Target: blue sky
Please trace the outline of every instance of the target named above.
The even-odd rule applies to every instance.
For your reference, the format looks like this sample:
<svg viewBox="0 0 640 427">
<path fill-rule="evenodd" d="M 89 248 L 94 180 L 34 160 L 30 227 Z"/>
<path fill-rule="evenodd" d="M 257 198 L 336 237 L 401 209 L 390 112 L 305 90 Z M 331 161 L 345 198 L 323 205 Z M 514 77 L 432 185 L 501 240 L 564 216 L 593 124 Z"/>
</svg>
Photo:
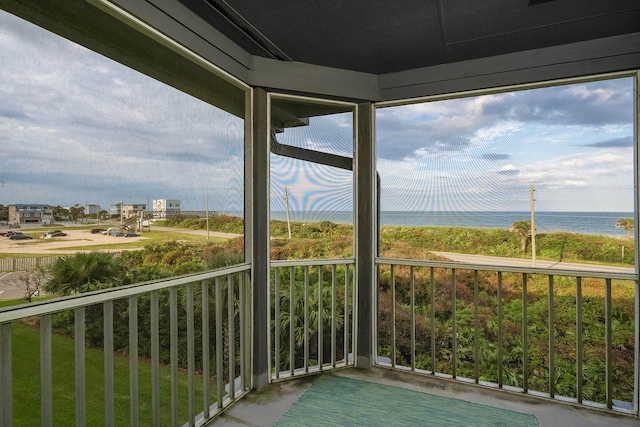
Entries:
<svg viewBox="0 0 640 427">
<path fill-rule="evenodd" d="M 537 209 L 551 211 L 633 211 L 633 80 L 626 78 L 610 80 L 394 107 L 379 110 L 377 116 L 378 168 L 383 178 L 383 209 L 409 210 L 419 205 L 418 210 L 529 210 L 529 186 L 534 184 Z"/>
<path fill-rule="evenodd" d="M 126 202 L 142 202 L 156 198 L 181 199 L 184 210 L 204 209 L 205 192 L 209 194 L 211 210 L 242 210 L 243 128 L 242 120 L 0 11 L 0 136 L 0 204 L 38 202 L 64 206 L 98 202 L 105 207 L 122 199 Z M 535 184 L 537 209 L 551 211 L 633 211 L 633 83 L 631 79 L 620 79 L 378 109 L 376 117 L 377 167 L 382 179 L 382 210 L 529 210 L 529 185 Z M 353 205 L 351 173 L 272 156 L 272 210 L 284 210 L 283 188 L 288 186 L 292 210 L 347 210 Z M 278 137 L 283 143 L 314 148 L 349 156 L 352 152 L 352 118 L 347 113 L 312 119 L 309 127 L 290 129 Z"/>
<path fill-rule="evenodd" d="M 3 164 L 0 170 L 0 203 L 46 203 L 65 206 L 99 202 L 103 209 L 123 198 L 124 202 L 146 203 L 147 199 L 180 199 L 185 209 L 205 209 L 205 193 L 209 193 L 210 209 L 219 210 L 225 207 L 240 211 L 243 207 L 243 121 L 205 103 L 5 13 L 0 11 L 0 150 Z"/>
</svg>

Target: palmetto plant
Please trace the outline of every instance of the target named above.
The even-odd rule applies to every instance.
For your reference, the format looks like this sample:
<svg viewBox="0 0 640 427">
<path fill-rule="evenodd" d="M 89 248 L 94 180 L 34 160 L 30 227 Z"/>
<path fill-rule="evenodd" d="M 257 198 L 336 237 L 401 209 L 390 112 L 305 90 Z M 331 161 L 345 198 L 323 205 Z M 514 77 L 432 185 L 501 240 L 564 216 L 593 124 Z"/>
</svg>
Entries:
<svg viewBox="0 0 640 427">
<path fill-rule="evenodd" d="M 322 287 L 320 292 L 317 274 L 310 274 L 306 291 L 304 276 L 298 272 L 299 277 L 295 278 L 293 286 L 293 301 L 291 300 L 290 273 L 287 271 L 283 273 L 282 284 L 279 294 L 272 299 L 272 334 L 275 334 L 275 326 L 279 331 L 279 370 L 291 369 L 291 332 L 293 328 L 293 340 L 294 368 L 303 366 L 305 351 L 305 334 L 309 346 L 308 351 L 310 364 L 318 363 L 320 356 L 318 351 L 322 351 L 322 360 L 326 363 L 332 359 L 330 340 L 332 335 L 332 326 L 335 330 L 337 347 L 335 356 L 338 360 L 343 357 L 344 313 L 345 302 L 344 287 L 336 287 L 336 296 L 332 294 L 331 275 L 327 273 L 323 276 Z M 318 350 L 319 331 L 323 334 L 323 348 Z M 279 307 L 279 318 L 275 319 L 275 304 Z M 275 358 L 275 347 L 272 351 Z"/>
<path fill-rule="evenodd" d="M 117 257 L 110 253 L 102 252 L 94 252 L 86 253 L 80 252 L 73 255 L 61 257 L 51 266 L 50 271 L 51 278 L 45 288 L 48 292 L 64 296 L 105 288 L 123 285 L 127 280 L 125 264 Z"/>
</svg>

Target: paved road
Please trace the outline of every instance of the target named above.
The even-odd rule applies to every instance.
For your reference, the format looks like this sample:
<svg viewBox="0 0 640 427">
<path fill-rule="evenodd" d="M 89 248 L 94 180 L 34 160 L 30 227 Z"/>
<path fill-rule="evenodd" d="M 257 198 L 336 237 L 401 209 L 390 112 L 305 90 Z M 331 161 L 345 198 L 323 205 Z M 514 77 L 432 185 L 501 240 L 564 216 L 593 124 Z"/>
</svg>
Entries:
<svg viewBox="0 0 640 427">
<path fill-rule="evenodd" d="M 179 228 L 165 227 L 157 226 L 153 226 L 153 231 L 169 231 L 178 232 L 186 234 L 198 235 L 207 236 L 207 230 L 192 230 Z M 229 233 L 209 231 L 209 237 L 233 238 L 241 237 L 244 235 L 242 234 Z"/>
<path fill-rule="evenodd" d="M 16 286 L 16 282 L 22 272 L 0 272 L 0 300 L 17 299 L 22 298 L 25 294 L 24 290 L 20 289 Z"/>
<path fill-rule="evenodd" d="M 518 267 L 532 267 L 532 260 L 478 255 L 472 255 L 444 252 L 430 252 L 436 255 L 440 256 L 454 262 L 474 264 L 503 266 Z M 635 274 L 635 268 L 618 267 L 602 265 L 559 262 L 540 260 L 536 260 L 535 267 L 556 269 L 563 270 L 572 270 L 589 271 Z"/>
</svg>

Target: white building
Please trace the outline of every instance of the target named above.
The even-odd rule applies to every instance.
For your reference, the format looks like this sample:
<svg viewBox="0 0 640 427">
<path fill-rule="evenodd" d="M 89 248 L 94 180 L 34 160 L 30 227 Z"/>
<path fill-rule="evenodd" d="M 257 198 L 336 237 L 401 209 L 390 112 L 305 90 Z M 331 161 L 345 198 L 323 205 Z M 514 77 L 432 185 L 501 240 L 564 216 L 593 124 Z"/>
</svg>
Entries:
<svg viewBox="0 0 640 427">
<path fill-rule="evenodd" d="M 180 200 L 170 199 L 153 199 L 153 218 L 165 218 L 180 213 Z"/>
<path fill-rule="evenodd" d="M 98 214 L 101 210 L 100 205 L 96 204 L 86 204 L 85 207 L 85 212 L 84 212 L 86 216 L 94 216 Z"/>
</svg>

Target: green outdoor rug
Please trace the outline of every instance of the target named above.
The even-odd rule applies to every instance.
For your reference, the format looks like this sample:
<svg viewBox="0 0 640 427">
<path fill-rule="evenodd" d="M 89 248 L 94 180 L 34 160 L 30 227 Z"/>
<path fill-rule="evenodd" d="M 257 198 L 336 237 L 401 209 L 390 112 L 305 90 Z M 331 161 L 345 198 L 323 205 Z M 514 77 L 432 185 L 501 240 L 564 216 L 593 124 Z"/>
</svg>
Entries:
<svg viewBox="0 0 640 427">
<path fill-rule="evenodd" d="M 391 427 L 395 426 L 480 427 L 498 426 L 511 427 L 538 427 L 535 416 L 420 392 L 354 379 L 325 374 L 317 378 L 290 409 L 274 425 L 278 427 L 291 426 L 378 426 Z"/>
</svg>

